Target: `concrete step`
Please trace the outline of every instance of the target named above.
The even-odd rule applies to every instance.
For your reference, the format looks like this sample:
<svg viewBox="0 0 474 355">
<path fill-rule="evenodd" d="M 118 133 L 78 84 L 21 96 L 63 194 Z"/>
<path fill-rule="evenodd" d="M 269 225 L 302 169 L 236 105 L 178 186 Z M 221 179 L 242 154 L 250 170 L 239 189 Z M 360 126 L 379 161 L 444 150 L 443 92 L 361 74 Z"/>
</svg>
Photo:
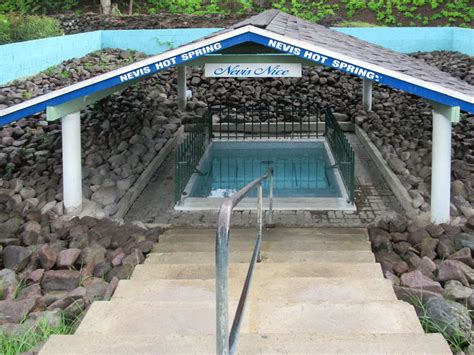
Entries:
<svg viewBox="0 0 474 355">
<path fill-rule="evenodd" d="M 365 229 L 355 228 L 276 228 L 272 229 L 264 229 L 262 238 L 266 241 L 295 241 L 306 242 L 325 241 L 368 241 L 368 236 Z M 216 229 L 170 229 L 160 236 L 160 241 L 189 242 L 205 242 L 215 240 L 216 236 Z M 248 229 L 243 229 L 233 228 L 231 231 L 231 240 L 244 241 L 255 241 L 256 233 L 256 228 Z"/>
<path fill-rule="evenodd" d="M 311 333 L 344 335 L 351 334 L 365 334 L 408 333 L 423 334 L 423 330 L 419 322 L 413 307 L 407 303 L 397 301 L 349 302 L 308 302 L 292 303 L 262 302 L 252 301 L 247 304 L 241 327 L 241 333 L 263 333 L 286 334 Z M 129 336 L 138 335 L 163 335 L 178 334 L 182 335 L 201 334 L 215 334 L 215 304 L 211 302 L 162 302 L 123 300 L 117 300 L 109 302 L 99 301 L 93 303 L 76 331 L 76 336 L 94 333 Z M 235 314 L 237 302 L 231 301 L 229 305 L 229 314 Z"/>
<path fill-rule="evenodd" d="M 309 263 L 257 263 L 255 273 L 262 277 L 265 277 L 270 279 L 278 277 L 313 277 L 362 279 L 371 278 L 378 278 L 383 279 L 383 276 L 380 265 L 375 263 Z M 215 279 L 215 266 L 213 261 L 208 263 L 184 264 L 151 264 L 137 265 L 130 280 L 143 281 L 162 279 Z M 240 278 L 245 277 L 248 269 L 248 265 L 243 263 L 229 263 L 229 278 Z"/>
<path fill-rule="evenodd" d="M 268 263 L 291 262 L 297 263 L 306 262 L 334 262 L 359 263 L 376 262 L 373 253 L 369 251 L 283 251 L 279 252 L 273 251 L 262 251 L 261 255 L 262 259 L 262 263 Z M 215 261 L 215 252 L 173 252 L 171 253 L 153 253 L 149 254 L 145 262 L 146 264 L 195 263 L 209 263 Z M 229 262 L 234 263 L 249 263 L 251 258 L 251 251 L 236 251 L 229 254 Z"/>
<path fill-rule="evenodd" d="M 316 241 L 312 242 L 304 241 L 270 241 L 262 240 L 261 251 L 326 251 L 351 250 L 370 251 L 371 247 L 369 241 Z M 209 241 L 201 242 L 174 242 L 172 238 L 154 245 L 153 252 L 213 252 L 215 249 L 215 240 L 210 239 Z M 230 239 L 230 251 L 252 251 L 255 245 L 255 240 L 251 241 L 243 241 Z"/>
<path fill-rule="evenodd" d="M 267 301 L 270 294 L 272 302 L 302 302 L 325 301 L 393 301 L 397 300 L 390 281 L 385 279 L 361 279 L 353 280 L 345 278 L 262 278 L 257 272 L 252 282 L 248 301 Z M 139 281 L 121 280 L 112 300 L 127 299 L 139 301 L 146 301 L 150 300 L 167 302 L 174 301 L 184 302 L 215 301 L 215 280 L 167 280 Z M 242 291 L 244 278 L 229 280 L 229 300 L 238 300 Z"/>
<path fill-rule="evenodd" d="M 420 354 L 443 355 L 451 355 L 452 353 L 443 337 L 439 334 L 405 334 L 390 334 L 346 335 L 342 336 L 318 334 L 293 334 L 289 335 L 275 334 L 241 334 L 238 339 L 236 354 L 267 354 L 271 353 L 300 354 L 360 354 L 413 355 Z M 215 354 L 215 335 L 184 335 L 167 336 L 155 335 L 145 336 L 139 335 L 127 337 L 96 334 L 88 334 L 87 338 L 73 335 L 53 335 L 41 350 L 39 355 L 81 355 L 86 354 L 103 355 L 124 355 L 137 354 L 144 355 L 167 354 Z"/>
<path fill-rule="evenodd" d="M 296 235 L 324 236 L 327 235 L 367 235 L 367 231 L 366 228 L 338 227 L 320 227 L 316 228 L 308 227 L 279 227 L 273 228 L 265 228 L 263 229 L 265 233 L 273 234 Z M 163 233 L 162 236 L 169 234 L 183 234 L 181 235 L 189 234 L 193 235 L 204 234 L 216 234 L 216 228 L 170 228 Z M 231 232 L 237 232 L 241 234 L 247 234 L 254 235 L 257 227 L 234 227 Z"/>
</svg>

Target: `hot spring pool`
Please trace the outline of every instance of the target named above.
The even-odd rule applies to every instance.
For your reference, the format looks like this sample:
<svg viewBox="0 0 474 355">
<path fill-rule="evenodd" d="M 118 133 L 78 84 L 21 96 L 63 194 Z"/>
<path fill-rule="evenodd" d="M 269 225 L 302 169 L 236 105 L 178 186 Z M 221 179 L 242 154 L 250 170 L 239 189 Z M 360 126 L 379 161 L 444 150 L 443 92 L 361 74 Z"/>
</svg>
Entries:
<svg viewBox="0 0 474 355">
<path fill-rule="evenodd" d="M 214 142 L 201 164 L 192 188 L 189 193 L 189 197 L 214 198 L 229 197 L 254 179 L 265 174 L 269 166 L 273 167 L 274 175 L 274 197 L 342 197 L 341 192 L 337 183 L 325 146 L 322 142 Z M 268 195 L 268 179 L 264 183 L 264 196 Z M 249 197 L 256 197 L 256 190 Z"/>
</svg>

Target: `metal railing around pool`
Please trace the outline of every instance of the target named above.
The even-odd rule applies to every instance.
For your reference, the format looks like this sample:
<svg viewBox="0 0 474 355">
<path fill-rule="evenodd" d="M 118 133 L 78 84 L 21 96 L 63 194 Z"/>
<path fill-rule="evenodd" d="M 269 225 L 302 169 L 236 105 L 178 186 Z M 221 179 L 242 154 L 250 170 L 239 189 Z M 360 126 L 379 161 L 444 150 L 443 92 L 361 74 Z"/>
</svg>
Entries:
<svg viewBox="0 0 474 355">
<path fill-rule="evenodd" d="M 273 168 L 269 167 L 266 174 L 259 177 L 248 184 L 232 196 L 223 202 L 219 211 L 217 232 L 216 235 L 216 342 L 218 355 L 234 353 L 247 298 L 256 262 L 260 260 L 260 250 L 263 228 L 263 191 L 262 182 L 267 179 L 270 179 L 269 190 L 269 201 L 268 224 L 272 224 L 273 204 Z M 258 188 L 257 205 L 257 229 L 256 242 L 243 288 L 232 324 L 232 326 L 229 333 L 228 306 L 228 271 L 229 249 L 229 240 L 232 214 L 234 207 L 256 187 Z"/>
<path fill-rule="evenodd" d="M 307 139 L 320 137 L 323 133 L 320 129 L 320 121 L 321 111 L 318 105 L 303 105 L 297 102 L 294 102 L 287 105 L 279 104 L 273 105 L 262 103 L 255 105 L 248 105 L 244 104 L 237 106 L 230 104 L 209 106 L 208 113 L 212 118 L 212 129 L 214 138 L 231 140 L 232 139 L 263 139 L 267 138 L 278 139 Z"/>
<path fill-rule="evenodd" d="M 340 127 L 338 122 L 333 115 L 330 109 L 326 108 L 324 111 L 325 115 L 325 136 L 336 163 L 335 167 L 339 169 L 342 179 L 347 191 L 349 200 L 352 204 L 354 202 L 355 192 L 355 159 L 354 152 L 344 133 Z"/>
<path fill-rule="evenodd" d="M 299 103 L 284 107 L 261 104 L 256 106 L 244 105 L 239 108 L 229 106 L 225 107 L 220 105 L 210 107 L 200 119 L 194 123 L 182 144 L 178 146 L 175 152 L 175 202 L 180 202 L 186 186 L 193 173 L 198 172 L 197 167 L 211 140 L 279 139 L 315 139 L 324 135 L 333 154 L 336 164 L 331 168 L 338 168 L 347 191 L 349 201 L 354 203 L 355 177 L 355 168 L 354 153 L 336 119 L 329 108 L 322 109 L 317 105 L 310 105 L 303 108 Z M 320 128 L 321 117 L 324 113 L 324 132 Z"/>
<path fill-rule="evenodd" d="M 209 114 L 205 114 L 193 127 L 184 140 L 175 150 L 174 165 L 175 191 L 175 203 L 180 201 L 188 181 L 193 173 L 195 172 L 200 160 L 204 153 L 211 139 L 211 126 Z"/>
</svg>

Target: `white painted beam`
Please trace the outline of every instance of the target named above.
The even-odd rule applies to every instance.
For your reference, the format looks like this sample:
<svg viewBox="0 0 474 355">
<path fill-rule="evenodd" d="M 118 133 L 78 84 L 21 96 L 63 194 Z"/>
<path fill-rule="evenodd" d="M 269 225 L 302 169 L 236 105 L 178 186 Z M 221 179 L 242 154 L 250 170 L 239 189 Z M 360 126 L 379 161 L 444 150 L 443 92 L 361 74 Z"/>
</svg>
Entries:
<svg viewBox="0 0 474 355">
<path fill-rule="evenodd" d="M 134 80 L 111 88 L 88 95 L 83 96 L 71 101 L 59 105 L 53 106 L 48 106 L 46 110 L 47 114 L 47 121 L 53 121 L 59 119 L 67 115 L 72 113 L 77 112 L 96 102 L 117 92 L 122 90 L 131 85 L 135 84 L 138 81 Z"/>
<path fill-rule="evenodd" d="M 364 110 L 369 111 L 373 110 L 372 109 L 372 85 L 373 87 L 372 81 L 367 79 L 363 79 L 363 91 L 362 95 L 363 99 L 363 106 Z"/>
<path fill-rule="evenodd" d="M 82 178 L 81 155 L 81 135 L 80 112 L 75 112 L 62 117 L 62 156 L 63 178 L 63 193 L 65 212 L 69 214 L 75 214 L 80 212 L 82 208 Z"/>
<path fill-rule="evenodd" d="M 451 137 L 452 131 L 451 120 L 453 113 L 454 107 L 448 107 L 443 105 L 435 104 L 433 108 L 432 155 L 431 190 L 431 222 L 438 224 L 443 223 L 449 223 L 450 219 L 450 199 L 451 177 Z"/>
<path fill-rule="evenodd" d="M 187 67 L 185 66 L 179 66 L 177 75 L 178 74 L 177 78 L 178 84 L 177 90 L 178 102 L 178 108 L 183 111 L 186 107 L 187 101 L 187 97 L 186 93 L 187 89 L 186 76 Z"/>
</svg>

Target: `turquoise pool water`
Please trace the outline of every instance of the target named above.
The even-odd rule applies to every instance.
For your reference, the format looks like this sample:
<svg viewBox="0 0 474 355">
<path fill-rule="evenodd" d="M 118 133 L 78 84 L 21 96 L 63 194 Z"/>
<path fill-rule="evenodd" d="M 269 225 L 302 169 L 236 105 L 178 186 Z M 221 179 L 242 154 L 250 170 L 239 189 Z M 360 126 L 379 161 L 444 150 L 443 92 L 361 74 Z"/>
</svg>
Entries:
<svg viewBox="0 0 474 355">
<path fill-rule="evenodd" d="M 199 168 L 199 173 L 190 191 L 189 197 L 207 197 L 216 198 L 229 197 L 254 179 L 264 174 L 271 165 L 274 170 L 274 197 L 342 197 L 335 176 L 334 170 L 331 166 L 325 146 L 322 142 L 244 142 L 215 142 L 210 146 L 210 150 Z M 264 182 L 264 195 L 268 195 L 268 182 Z M 257 192 L 255 188 L 251 196 L 255 197 Z"/>
</svg>

